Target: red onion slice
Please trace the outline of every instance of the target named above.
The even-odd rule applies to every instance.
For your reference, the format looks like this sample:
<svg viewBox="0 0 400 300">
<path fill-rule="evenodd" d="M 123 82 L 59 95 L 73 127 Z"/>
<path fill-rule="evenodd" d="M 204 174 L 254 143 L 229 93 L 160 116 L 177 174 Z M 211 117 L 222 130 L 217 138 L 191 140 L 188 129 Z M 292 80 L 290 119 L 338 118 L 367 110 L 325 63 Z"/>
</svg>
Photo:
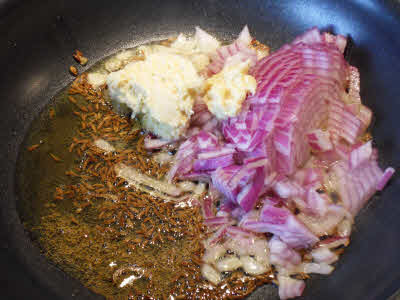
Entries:
<svg viewBox="0 0 400 300">
<path fill-rule="evenodd" d="M 377 184 L 376 189 L 380 191 L 384 188 L 394 173 L 395 171 L 395 169 L 391 167 L 390 167 L 386 169 Z"/>
<path fill-rule="evenodd" d="M 290 277 L 278 275 L 279 289 L 279 296 L 281 300 L 298 297 L 301 296 L 304 290 L 305 286 L 305 282 L 302 280 L 294 279 Z"/>
</svg>

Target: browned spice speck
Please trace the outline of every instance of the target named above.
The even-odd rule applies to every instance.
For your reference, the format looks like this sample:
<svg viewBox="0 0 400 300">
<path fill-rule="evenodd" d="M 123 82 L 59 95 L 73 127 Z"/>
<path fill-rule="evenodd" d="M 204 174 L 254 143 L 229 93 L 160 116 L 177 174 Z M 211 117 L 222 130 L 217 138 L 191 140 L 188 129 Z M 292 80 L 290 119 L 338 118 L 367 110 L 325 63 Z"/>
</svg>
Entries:
<svg viewBox="0 0 400 300">
<path fill-rule="evenodd" d="M 62 162 L 62 159 L 61 159 L 55 155 L 51 153 L 49 153 L 49 154 L 54 161 L 58 162 Z"/>
<path fill-rule="evenodd" d="M 36 150 L 40 145 L 41 144 L 36 144 L 34 145 L 33 145 L 27 148 L 27 150 L 31 152 L 32 151 Z"/>
<path fill-rule="evenodd" d="M 50 119 L 53 119 L 55 116 L 55 111 L 52 107 L 49 111 L 49 115 Z"/>
<path fill-rule="evenodd" d="M 69 67 L 69 72 L 74 76 L 78 76 L 78 71 L 76 67 L 72 66 Z"/>
<path fill-rule="evenodd" d="M 85 57 L 84 57 L 82 52 L 78 50 L 75 50 L 74 54 L 73 52 L 73 57 L 79 64 L 84 65 L 87 63 L 88 59 Z"/>
</svg>

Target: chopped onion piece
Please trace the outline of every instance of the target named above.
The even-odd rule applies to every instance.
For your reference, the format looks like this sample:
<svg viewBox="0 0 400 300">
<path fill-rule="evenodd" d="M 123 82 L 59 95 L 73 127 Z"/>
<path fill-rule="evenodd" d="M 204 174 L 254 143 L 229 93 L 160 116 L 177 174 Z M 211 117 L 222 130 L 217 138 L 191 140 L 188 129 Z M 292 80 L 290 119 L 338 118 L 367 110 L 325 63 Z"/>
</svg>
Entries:
<svg viewBox="0 0 400 300">
<path fill-rule="evenodd" d="M 205 253 L 203 257 L 203 261 L 208 264 L 212 265 L 215 264 L 218 259 L 225 255 L 226 251 L 226 250 L 222 245 L 218 244 L 215 245 L 210 247 L 208 247 L 205 251 Z"/>
<path fill-rule="evenodd" d="M 391 167 L 390 167 L 386 169 L 378 182 L 376 189 L 380 191 L 383 190 L 383 189 L 394 173 L 395 171 L 395 169 Z"/>
<path fill-rule="evenodd" d="M 336 237 L 328 239 L 319 242 L 319 246 L 321 247 L 325 247 L 331 249 L 333 249 L 343 245 L 346 246 L 348 246 L 350 241 L 348 237 Z"/>
<path fill-rule="evenodd" d="M 308 139 L 308 142 L 311 148 L 316 151 L 323 151 L 321 152 L 332 150 L 333 146 L 330 140 L 330 136 L 329 132 L 320 130 L 321 129 L 317 129 L 311 131 L 306 135 Z"/>
<path fill-rule="evenodd" d="M 373 142 L 369 141 L 368 142 L 360 146 L 353 150 L 350 154 L 350 168 L 353 169 L 359 166 L 370 159 L 372 155 L 372 143 Z"/>
<path fill-rule="evenodd" d="M 184 191 L 188 192 L 192 192 L 196 190 L 197 186 L 196 184 L 190 181 L 181 181 L 177 183 L 178 187 Z"/>
<path fill-rule="evenodd" d="M 174 143 L 174 141 L 171 141 L 159 139 L 154 139 L 147 135 L 144 140 L 144 148 L 150 150 L 155 149 L 159 149 L 169 144 Z"/>
<path fill-rule="evenodd" d="M 197 42 L 198 48 L 199 46 L 200 51 L 211 54 L 215 52 L 220 46 L 220 42 L 214 37 L 205 31 L 200 28 L 200 27 L 196 26 L 195 29 L 195 38 Z"/>
<path fill-rule="evenodd" d="M 143 185 L 148 186 L 154 189 L 162 192 L 172 196 L 178 196 L 182 194 L 182 190 L 176 186 L 165 182 L 154 179 L 139 172 L 133 168 L 125 165 L 121 163 L 115 167 L 116 172 L 118 177 L 122 177 L 129 182 L 136 182 Z"/>
<path fill-rule="evenodd" d="M 216 267 L 218 271 L 223 272 L 233 271 L 241 267 L 242 267 L 242 261 L 240 260 L 235 256 L 231 255 L 220 260 L 216 263 Z"/>
<path fill-rule="evenodd" d="M 231 57 L 236 56 L 237 59 L 240 55 L 240 61 L 245 61 L 249 59 L 251 63 L 251 66 L 254 66 L 257 60 L 257 52 L 249 46 L 252 40 L 247 26 L 245 26 L 241 32 L 239 36 L 232 44 L 225 46 L 216 49 L 216 53 L 211 56 L 211 63 L 207 66 L 208 75 L 212 75 L 217 73 L 221 71 Z"/>
<path fill-rule="evenodd" d="M 278 275 L 279 289 L 279 296 L 281 300 L 283 300 L 296 297 L 301 296 L 305 287 L 305 284 L 303 280 L 299 280 L 291 278 L 286 276 Z"/>
<path fill-rule="evenodd" d="M 345 218 L 338 224 L 337 229 L 337 231 L 339 235 L 343 237 L 347 237 L 350 236 L 352 228 L 353 221 L 348 219 L 349 218 Z"/>
<path fill-rule="evenodd" d="M 242 256 L 241 255 L 240 260 L 242 264 L 243 270 L 247 273 L 251 275 L 260 275 L 265 273 L 270 270 L 269 269 L 267 266 L 262 264 L 255 259 L 249 256 Z"/>
<path fill-rule="evenodd" d="M 327 248 L 323 247 L 319 247 L 321 248 L 317 248 L 311 251 L 311 255 L 314 261 L 318 263 L 324 263 L 331 264 L 337 261 L 339 257 L 338 256 L 338 255 L 331 251 Z"/>
<path fill-rule="evenodd" d="M 297 265 L 301 263 L 301 256 L 294 250 L 290 248 L 287 244 L 283 242 L 278 238 L 274 236 L 269 242 L 271 264 L 277 265 L 285 267 L 289 267 Z"/>
<path fill-rule="evenodd" d="M 217 285 L 221 282 L 222 278 L 221 279 L 221 274 L 217 271 L 211 266 L 207 264 L 204 264 L 201 268 L 201 272 L 204 278 L 206 279 L 215 285 Z"/>
<path fill-rule="evenodd" d="M 324 274 L 326 275 L 331 273 L 334 269 L 334 267 L 326 263 L 322 262 L 323 263 L 303 263 L 299 269 L 301 272 L 306 273 Z"/>
<path fill-rule="evenodd" d="M 304 248 L 315 244 L 318 240 L 318 238 L 288 210 L 284 208 L 280 208 L 267 204 L 265 204 L 262 209 L 260 216 L 260 222 L 247 222 L 246 225 L 241 225 L 245 228 L 253 228 L 260 231 L 257 232 L 271 232 L 278 236 L 283 242 L 287 243 L 290 247 L 297 248 Z"/>
</svg>

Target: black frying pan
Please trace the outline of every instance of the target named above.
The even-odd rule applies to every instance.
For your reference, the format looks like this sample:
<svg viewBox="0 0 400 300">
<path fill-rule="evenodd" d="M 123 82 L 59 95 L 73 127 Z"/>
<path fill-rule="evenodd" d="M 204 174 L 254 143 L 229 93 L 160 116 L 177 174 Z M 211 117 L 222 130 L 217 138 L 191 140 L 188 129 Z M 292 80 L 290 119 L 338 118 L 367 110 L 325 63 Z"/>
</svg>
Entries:
<svg viewBox="0 0 400 300">
<path fill-rule="evenodd" d="M 313 25 L 341 34 L 350 35 L 355 44 L 350 54 L 349 61 L 361 70 L 362 99 L 375 113 L 373 133 L 383 161 L 399 168 L 400 162 L 400 6 L 399 0 L 389 1 L 357 0 L 353 1 L 252 1 L 248 0 L 226 1 L 211 0 L 193 1 L 184 0 L 110 1 L 1 1 L 0 2 L 0 65 L 0 179 L 1 237 L 0 260 L 1 298 L 12 299 L 100 299 L 47 261 L 31 243 L 22 226 L 16 210 L 15 165 L 19 146 L 32 120 L 45 105 L 58 91 L 73 80 L 66 70 L 72 62 L 71 53 L 76 49 L 82 50 L 90 60 L 88 66 L 119 49 L 166 37 L 178 32 L 191 32 L 197 24 L 221 38 L 232 39 L 246 23 L 256 38 L 276 49 Z M 333 275 L 328 277 L 314 277 L 308 282 L 303 299 L 384 299 L 393 294 L 400 285 L 400 205 L 399 201 L 400 181 L 397 174 L 386 190 L 361 212 L 357 220 L 351 244 L 342 257 Z M 250 298 L 255 299 L 277 298 L 276 288 L 268 286 L 257 290 Z"/>
</svg>

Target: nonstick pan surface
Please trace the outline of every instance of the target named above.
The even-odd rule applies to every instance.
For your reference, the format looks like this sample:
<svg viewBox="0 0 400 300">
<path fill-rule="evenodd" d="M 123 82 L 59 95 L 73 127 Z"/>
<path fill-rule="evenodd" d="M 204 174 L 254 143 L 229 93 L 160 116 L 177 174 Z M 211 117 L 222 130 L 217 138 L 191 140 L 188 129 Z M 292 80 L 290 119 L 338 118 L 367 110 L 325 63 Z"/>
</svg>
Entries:
<svg viewBox="0 0 400 300">
<path fill-rule="evenodd" d="M 15 178 L 15 168 L 19 147 L 32 121 L 57 92 L 72 81 L 67 69 L 73 62 L 71 54 L 76 49 L 83 51 L 89 59 L 88 66 L 120 49 L 130 47 L 152 40 L 157 40 L 181 32 L 193 32 L 195 24 L 223 39 L 232 39 L 246 23 L 255 37 L 275 50 L 312 26 L 350 36 L 354 44 L 349 57 L 350 63 L 358 67 L 361 74 L 361 95 L 363 100 L 374 112 L 375 118 L 372 132 L 380 152 L 382 164 L 398 167 L 400 163 L 400 4 L 396 1 L 355 0 L 351 1 L 253 1 L 249 0 L 227 1 L 208 0 L 196 1 L 179 0 L 127 1 L 4 1 L 0 2 L 0 207 L 0 268 L 1 299 L 102 299 L 95 295 L 46 260 L 32 243 L 24 230 L 16 208 L 17 198 Z M 400 181 L 397 174 L 389 186 L 368 205 L 357 218 L 351 245 L 345 252 L 332 275 L 324 277 L 314 277 L 308 282 L 303 299 L 384 299 L 393 294 L 400 285 L 400 205 L 399 201 Z M 277 289 L 270 285 L 257 290 L 249 299 L 277 299 Z"/>
</svg>

